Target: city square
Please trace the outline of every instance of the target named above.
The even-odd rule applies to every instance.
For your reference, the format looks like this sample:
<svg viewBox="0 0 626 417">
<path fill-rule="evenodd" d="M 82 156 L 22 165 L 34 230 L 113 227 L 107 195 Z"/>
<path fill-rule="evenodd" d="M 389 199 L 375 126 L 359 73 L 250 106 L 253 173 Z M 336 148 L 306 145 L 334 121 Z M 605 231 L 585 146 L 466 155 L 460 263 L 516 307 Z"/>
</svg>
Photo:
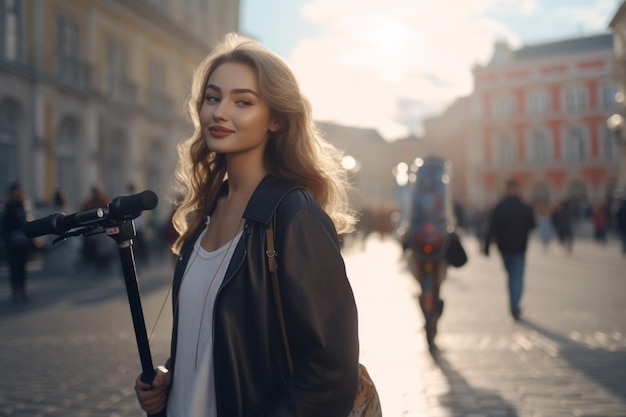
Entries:
<svg viewBox="0 0 626 417">
<path fill-rule="evenodd" d="M 460 269 L 450 268 L 441 293 L 446 305 L 437 338 L 439 352 L 429 353 L 423 330 L 423 319 L 417 303 L 418 285 L 406 269 L 398 243 L 390 237 L 370 236 L 365 245 L 351 244 L 344 249 L 346 266 L 357 301 L 362 363 L 367 367 L 377 387 L 385 416 L 626 416 L 626 307 L 622 299 L 626 286 L 623 272 L 626 262 L 615 239 L 603 246 L 587 238 L 578 239 L 570 256 L 553 242 L 546 252 L 536 238 L 529 248 L 522 321 L 516 322 L 508 315 L 504 272 L 496 250 L 488 258 L 479 253 L 477 242 L 469 235 L 463 239 L 470 260 Z M 140 414 L 133 388 L 134 379 L 141 370 L 123 281 L 118 271 L 106 277 L 77 273 L 65 276 L 34 269 L 29 284 L 32 302 L 24 305 L 11 305 L 6 278 L 0 284 L 0 365 L 5 373 L 0 389 L 0 414 L 8 416 L 77 416 L 128 417 Z M 168 358 L 171 309 L 167 295 L 172 266 L 166 262 L 137 268 L 138 277 L 154 363 L 160 365 Z M 165 300 L 166 306 L 154 331 L 154 323 Z"/>
</svg>

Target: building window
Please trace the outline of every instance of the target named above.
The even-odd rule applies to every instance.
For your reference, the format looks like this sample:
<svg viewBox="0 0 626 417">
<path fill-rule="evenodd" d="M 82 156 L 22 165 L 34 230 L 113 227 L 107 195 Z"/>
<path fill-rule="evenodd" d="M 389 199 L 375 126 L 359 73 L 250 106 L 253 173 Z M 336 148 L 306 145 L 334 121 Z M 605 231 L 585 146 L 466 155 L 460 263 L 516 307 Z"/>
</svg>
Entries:
<svg viewBox="0 0 626 417">
<path fill-rule="evenodd" d="M 514 114 L 515 110 L 515 104 L 513 96 L 502 96 L 494 99 L 494 104 L 493 113 L 496 118 L 503 119 L 511 118 Z"/>
<path fill-rule="evenodd" d="M 18 127 L 17 123 L 18 117 L 18 109 L 16 105 L 11 102 L 5 101 L 0 106 L 0 190 L 7 190 L 9 185 L 19 177 L 18 154 Z M 0 199 L 4 199 L 4 194 L 1 194 Z"/>
<path fill-rule="evenodd" d="M 548 133 L 543 129 L 535 129 L 531 132 L 530 141 L 530 150 L 529 154 L 531 162 L 539 164 L 547 162 L 549 159 L 551 154 L 550 149 L 550 143 Z"/>
<path fill-rule="evenodd" d="M 549 110 L 549 94 L 545 91 L 536 91 L 531 93 L 530 94 L 528 100 L 528 110 L 530 115 L 535 116 L 539 116 L 547 114 Z"/>
<path fill-rule="evenodd" d="M 565 103 L 564 107 L 566 112 L 571 113 L 575 113 L 583 111 L 587 108 L 587 93 L 585 89 L 580 87 L 572 88 L 565 91 L 564 97 Z"/>
<path fill-rule="evenodd" d="M 59 77 L 64 80 L 70 82 L 80 81 L 80 32 L 78 23 L 64 14 L 57 17 L 57 33 L 56 31 L 57 41 L 57 69 Z"/>
<path fill-rule="evenodd" d="M 617 85 L 613 84 L 606 84 L 601 87 L 601 104 L 603 109 L 612 109 L 617 106 L 616 95 L 618 90 Z"/>
<path fill-rule="evenodd" d="M 22 40 L 23 36 L 22 27 L 22 4 L 21 0 L 0 0 L 0 39 L 2 40 L 0 44 L 0 56 L 4 59 L 10 61 L 17 61 L 21 60 L 22 50 Z"/>
<path fill-rule="evenodd" d="M 62 189 L 67 195 L 69 205 L 75 207 L 79 206 L 81 196 L 77 194 L 79 189 L 78 178 L 79 178 L 77 157 L 78 137 L 79 137 L 78 126 L 75 119 L 67 118 L 62 121 L 60 125 L 55 148 L 56 160 L 56 184 L 57 188 Z"/>
<path fill-rule="evenodd" d="M 160 113 L 170 113 L 172 106 L 172 101 L 167 97 L 166 88 L 166 73 L 165 64 L 161 61 L 155 59 L 150 61 L 148 77 L 148 96 L 149 106 L 151 109 Z"/>
<path fill-rule="evenodd" d="M 503 166 L 507 166 L 515 163 L 516 155 L 516 144 L 515 137 L 510 133 L 506 132 L 498 135 L 496 141 L 497 139 L 496 148 L 496 164 Z"/>
<path fill-rule="evenodd" d="M 573 126 L 566 131 L 565 140 L 565 160 L 568 162 L 582 162 L 588 160 L 588 151 L 587 136 L 583 128 L 579 126 Z"/>
<path fill-rule="evenodd" d="M 620 139 L 619 135 L 624 133 L 616 132 L 610 129 L 605 124 L 604 129 L 604 134 L 602 135 L 603 139 L 602 143 L 603 147 L 602 151 L 603 159 L 608 162 L 614 162 L 618 160 L 619 145 L 618 142 Z"/>
<path fill-rule="evenodd" d="M 127 175 L 126 166 L 126 158 L 129 151 L 125 133 L 119 129 L 113 129 L 110 133 L 109 139 L 106 144 L 106 150 L 105 169 L 107 185 L 106 186 L 112 195 L 123 194 L 126 190 Z"/>
<path fill-rule="evenodd" d="M 124 95 L 127 90 L 126 85 L 128 61 L 128 55 L 126 47 L 120 42 L 114 39 L 107 39 L 107 59 L 106 68 L 107 90 L 110 96 L 117 97 Z"/>
<path fill-rule="evenodd" d="M 148 82 L 149 96 L 159 96 L 163 95 L 163 93 L 165 82 L 165 68 L 163 62 L 156 60 L 151 60 L 149 66 Z"/>
</svg>

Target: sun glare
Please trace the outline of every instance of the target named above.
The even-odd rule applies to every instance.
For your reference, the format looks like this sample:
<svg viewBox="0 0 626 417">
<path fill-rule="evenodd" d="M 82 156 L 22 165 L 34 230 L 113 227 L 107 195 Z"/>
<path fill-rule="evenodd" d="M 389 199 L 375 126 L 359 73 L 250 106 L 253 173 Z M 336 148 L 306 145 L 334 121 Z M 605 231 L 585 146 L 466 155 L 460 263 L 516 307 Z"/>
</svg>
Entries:
<svg viewBox="0 0 626 417">
<path fill-rule="evenodd" d="M 369 35 L 372 45 L 380 49 L 384 49 L 388 48 L 399 49 L 401 46 L 406 44 L 410 35 L 410 30 L 401 23 L 393 20 L 390 18 L 385 18 L 382 20 L 378 20 L 369 33 Z"/>
<path fill-rule="evenodd" d="M 371 49 L 372 56 L 377 57 L 376 68 L 382 79 L 392 81 L 400 79 L 406 70 L 407 65 L 406 60 L 406 50 L 410 41 L 411 34 L 411 30 L 402 23 L 389 16 L 384 17 L 378 17 L 371 23 L 371 28 L 368 32 L 367 38 Z"/>
</svg>

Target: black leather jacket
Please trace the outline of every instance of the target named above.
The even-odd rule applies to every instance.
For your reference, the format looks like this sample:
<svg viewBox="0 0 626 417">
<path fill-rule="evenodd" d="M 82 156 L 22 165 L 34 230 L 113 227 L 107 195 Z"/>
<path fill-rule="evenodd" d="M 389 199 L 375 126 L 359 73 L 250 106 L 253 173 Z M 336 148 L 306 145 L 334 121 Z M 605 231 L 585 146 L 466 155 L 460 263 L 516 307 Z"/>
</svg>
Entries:
<svg viewBox="0 0 626 417">
<path fill-rule="evenodd" d="M 244 213 L 245 223 L 243 232 L 218 293 L 214 308 L 214 360 L 217 415 L 221 417 L 252 416 L 305 416 L 346 417 L 351 410 L 357 389 L 359 350 L 358 346 L 357 313 L 353 294 L 347 278 L 335 228 L 330 219 L 309 193 L 269 174 L 259 185 L 252 196 Z M 290 375 L 274 302 L 271 276 L 267 266 L 265 229 L 276 209 L 275 240 L 281 296 L 286 326 L 295 372 Z M 175 269 L 172 299 L 176 301 L 186 265 L 192 252 L 194 237 L 183 246 Z M 175 379 L 176 338 L 178 317 L 174 301 L 174 322 L 171 357 L 168 365 Z"/>
</svg>

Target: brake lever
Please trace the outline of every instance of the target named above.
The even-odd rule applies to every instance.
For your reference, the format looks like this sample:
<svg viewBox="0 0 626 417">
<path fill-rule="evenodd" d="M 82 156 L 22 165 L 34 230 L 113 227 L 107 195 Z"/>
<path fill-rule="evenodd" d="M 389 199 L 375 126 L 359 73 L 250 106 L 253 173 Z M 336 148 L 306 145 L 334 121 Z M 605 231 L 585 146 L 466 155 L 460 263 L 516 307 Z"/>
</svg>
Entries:
<svg viewBox="0 0 626 417">
<path fill-rule="evenodd" d="M 96 227 L 84 227 L 76 229 L 71 230 L 53 240 L 52 243 L 53 245 L 59 242 L 68 238 L 82 235 L 86 237 L 98 234 L 104 233 L 105 229 L 100 226 Z"/>
<path fill-rule="evenodd" d="M 88 228 L 79 228 L 81 229 L 76 229 L 72 231 L 67 232 L 53 240 L 52 243 L 53 245 L 60 241 L 65 240 L 70 237 L 78 236 L 82 234 L 84 234 L 87 229 Z"/>
</svg>

